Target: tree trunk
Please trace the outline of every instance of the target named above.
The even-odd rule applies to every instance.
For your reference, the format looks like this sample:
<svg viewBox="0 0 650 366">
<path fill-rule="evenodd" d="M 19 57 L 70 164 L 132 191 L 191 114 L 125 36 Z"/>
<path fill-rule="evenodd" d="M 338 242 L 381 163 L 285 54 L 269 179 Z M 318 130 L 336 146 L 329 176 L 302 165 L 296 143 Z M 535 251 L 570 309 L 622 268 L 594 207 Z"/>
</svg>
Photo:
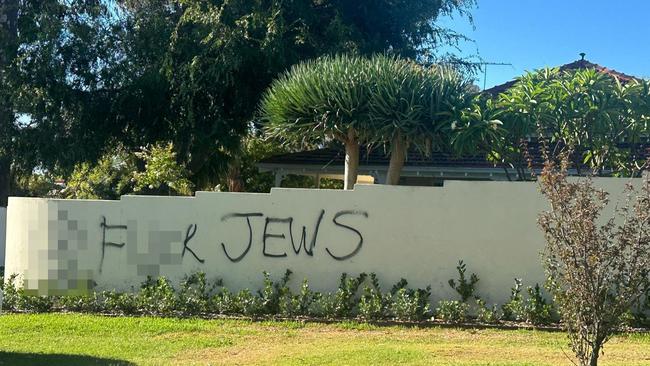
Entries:
<svg viewBox="0 0 650 366">
<path fill-rule="evenodd" d="M 358 138 L 355 129 L 350 129 L 344 142 L 346 154 L 345 161 L 344 186 L 344 190 L 352 190 L 357 180 L 360 149 Z"/>
<path fill-rule="evenodd" d="M 589 366 L 597 366 L 600 352 L 601 344 L 597 341 L 600 344 L 597 344 L 593 347 L 589 362 Z"/>
<path fill-rule="evenodd" d="M 241 176 L 241 158 L 237 155 L 230 160 L 228 167 L 227 180 L 228 188 L 229 192 L 244 192 L 244 183 Z"/>
<path fill-rule="evenodd" d="M 408 146 L 406 142 L 402 137 L 400 133 L 397 133 L 393 138 L 391 145 L 391 153 L 387 176 L 386 180 L 386 184 L 391 185 L 398 185 L 401 175 L 402 168 L 403 168 L 407 152 Z"/>
</svg>

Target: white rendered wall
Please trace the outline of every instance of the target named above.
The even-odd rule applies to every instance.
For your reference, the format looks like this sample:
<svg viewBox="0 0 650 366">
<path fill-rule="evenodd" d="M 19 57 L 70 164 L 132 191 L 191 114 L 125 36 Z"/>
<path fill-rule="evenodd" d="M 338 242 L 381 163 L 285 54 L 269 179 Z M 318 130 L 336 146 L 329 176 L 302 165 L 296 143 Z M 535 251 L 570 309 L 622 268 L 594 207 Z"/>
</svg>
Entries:
<svg viewBox="0 0 650 366">
<path fill-rule="evenodd" d="M 6 274 L 20 274 L 28 289 L 50 294 L 82 292 L 90 288 L 128 290 L 139 285 L 148 276 L 164 275 L 175 281 L 192 272 L 205 271 L 210 279 L 221 278 L 232 291 L 244 288 L 258 289 L 262 282 L 262 271 L 268 271 L 277 279 L 289 268 L 294 272 L 293 282 L 296 288 L 305 276 L 315 290 L 335 290 L 341 273 L 376 272 L 385 290 L 404 277 L 412 287 L 433 286 L 433 301 L 456 297 L 446 281 L 457 276 L 455 268 L 459 259 L 463 259 L 471 272 L 479 274 L 478 292 L 489 302 L 505 302 L 516 278 L 523 278 L 524 284 L 544 283 L 540 260 L 543 238 L 536 222 L 538 215 L 547 206 L 535 183 L 447 181 L 444 187 L 423 187 L 357 186 L 354 191 L 275 189 L 269 194 L 198 192 L 195 198 L 126 196 L 119 201 L 94 201 L 9 198 Z M 316 244 L 309 256 L 303 247 L 295 254 L 289 231 L 290 221 L 295 247 L 300 243 L 304 225 L 308 248 L 322 212 Z M 597 183 L 615 196 L 619 196 L 628 180 L 608 178 Z"/>
</svg>

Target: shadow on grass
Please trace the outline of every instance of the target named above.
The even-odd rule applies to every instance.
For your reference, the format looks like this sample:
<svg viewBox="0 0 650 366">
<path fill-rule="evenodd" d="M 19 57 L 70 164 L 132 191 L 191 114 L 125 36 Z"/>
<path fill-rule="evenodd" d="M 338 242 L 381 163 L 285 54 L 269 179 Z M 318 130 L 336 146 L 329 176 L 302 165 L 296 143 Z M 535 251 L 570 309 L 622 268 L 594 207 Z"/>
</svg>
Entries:
<svg viewBox="0 0 650 366">
<path fill-rule="evenodd" d="M 26 366 L 49 365 L 55 366 L 62 365 L 90 365 L 113 366 L 128 366 L 136 364 L 127 361 L 115 359 L 103 358 L 81 355 L 57 354 L 25 353 L 4 352 L 0 351 L 0 365 L 5 366 L 19 366 L 28 365 Z"/>
</svg>

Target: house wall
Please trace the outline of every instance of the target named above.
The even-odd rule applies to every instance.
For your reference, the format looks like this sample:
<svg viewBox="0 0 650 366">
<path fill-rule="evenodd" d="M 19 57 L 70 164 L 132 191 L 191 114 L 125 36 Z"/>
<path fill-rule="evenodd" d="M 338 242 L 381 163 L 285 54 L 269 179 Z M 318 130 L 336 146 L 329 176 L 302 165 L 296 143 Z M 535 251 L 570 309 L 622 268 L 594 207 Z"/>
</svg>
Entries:
<svg viewBox="0 0 650 366">
<path fill-rule="evenodd" d="M 335 291 L 341 273 L 376 272 L 385 290 L 404 277 L 412 287 L 433 286 L 433 301 L 456 296 L 447 281 L 458 276 L 455 267 L 462 258 L 470 271 L 479 274 L 478 292 L 490 302 L 504 302 L 508 297 L 514 278 L 523 278 L 525 284 L 543 283 L 544 278 L 540 260 L 543 238 L 536 224 L 537 215 L 547 206 L 535 183 L 449 181 L 442 187 L 357 186 L 354 191 L 275 189 L 268 194 L 198 192 L 195 198 L 127 196 L 118 201 L 94 201 L 10 198 L 6 266 L 6 272 L 19 274 L 27 289 L 43 294 L 81 293 L 92 288 L 128 290 L 138 286 L 148 276 L 164 275 L 175 281 L 194 271 L 205 271 L 210 279 L 221 278 L 231 290 L 260 288 L 263 270 L 278 278 L 289 268 L 294 272 L 293 285 L 297 288 L 305 276 L 315 290 Z M 614 194 L 622 192 L 627 179 L 599 179 L 598 184 Z M 299 248 L 304 227 L 306 241 Z M 312 236 L 317 235 L 312 249 Z"/>
</svg>

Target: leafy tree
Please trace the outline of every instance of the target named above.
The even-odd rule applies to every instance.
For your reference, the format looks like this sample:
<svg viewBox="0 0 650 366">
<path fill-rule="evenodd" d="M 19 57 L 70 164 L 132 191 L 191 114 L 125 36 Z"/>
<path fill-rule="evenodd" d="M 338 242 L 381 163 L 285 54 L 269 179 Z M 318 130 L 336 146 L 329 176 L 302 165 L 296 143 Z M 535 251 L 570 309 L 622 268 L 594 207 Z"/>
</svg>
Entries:
<svg viewBox="0 0 650 366">
<path fill-rule="evenodd" d="M 182 165 L 178 164 L 173 144 L 169 143 L 165 144 L 160 143 L 143 149 L 139 152 L 134 154 L 145 163 L 143 171 L 137 171 L 133 173 L 134 189 L 135 193 L 146 192 L 150 194 L 179 195 L 191 195 L 193 192 L 193 185 L 187 178 L 187 172 Z"/>
<path fill-rule="evenodd" d="M 132 155 L 121 151 L 117 151 L 104 155 L 94 166 L 86 162 L 78 164 L 68 178 L 64 189 L 60 192 L 60 196 L 67 198 L 82 199 L 118 199 L 122 195 L 133 192 L 132 174 L 136 171 L 135 160 Z"/>
<path fill-rule="evenodd" d="M 95 166 L 85 163 L 78 164 L 68 179 L 65 188 L 57 194 L 62 197 L 80 199 L 119 199 L 120 195 L 131 194 L 162 195 L 190 195 L 194 192 L 192 184 L 189 180 L 186 169 L 177 163 L 176 153 L 172 143 L 158 143 L 147 147 L 142 148 L 139 152 L 129 153 L 119 149 L 103 156 Z"/>
<path fill-rule="evenodd" d="M 276 75 L 297 62 L 324 54 L 348 51 L 362 53 L 382 52 L 386 50 L 411 56 L 423 57 L 439 45 L 453 42 L 463 37 L 436 25 L 438 17 L 459 12 L 467 16 L 475 1 L 438 0 L 424 1 L 327 1 L 185 0 L 127 0 L 67 1 L 55 0 L 11 2 L 6 0 L 1 4 L 18 4 L 16 42 L 2 43 L 11 50 L 2 64 L 3 88 L 14 112 L 3 113 L 2 143 L 4 160 L 28 176 L 35 167 L 65 177 L 81 162 L 95 163 L 118 146 L 130 151 L 157 141 L 172 141 L 178 152 L 177 161 L 188 168 L 192 181 L 200 188 L 213 186 L 231 159 L 237 158 L 242 147 L 240 140 L 247 131 L 262 93 Z M 8 151 L 15 153 L 8 159 Z"/>
<path fill-rule="evenodd" d="M 525 181 L 527 174 L 527 139 L 547 138 L 555 147 L 572 146 L 576 149 L 572 158 L 573 165 L 579 170 L 582 165 L 602 171 L 611 171 L 617 174 L 632 175 L 643 164 L 644 156 L 635 147 L 649 131 L 648 126 L 650 95 L 650 86 L 649 82 L 634 80 L 622 85 L 616 78 L 592 69 L 561 71 L 557 69 L 544 69 L 521 77 L 513 87 L 493 99 L 482 96 L 478 104 L 481 110 L 473 109 L 465 112 L 481 118 L 474 120 L 468 116 L 469 122 L 458 128 L 457 145 L 462 146 L 464 137 L 470 142 L 479 141 L 479 145 L 490 160 L 504 165 L 507 173 L 509 168 L 515 170 L 517 179 Z M 490 130 L 489 125 L 478 121 L 499 120 L 502 128 Z"/>
<path fill-rule="evenodd" d="M 0 207 L 6 207 L 10 184 L 10 170 L 13 157 L 11 153 L 13 150 L 13 142 L 15 131 L 15 123 L 14 110 L 9 92 L 8 79 L 10 76 L 10 67 L 17 49 L 17 44 L 16 40 L 17 36 L 16 25 L 18 6 L 18 1 L 14 0 L 0 0 Z"/>
<path fill-rule="evenodd" d="M 559 166 L 548 158 L 540 180 L 541 190 L 550 203 L 550 210 L 540 214 L 539 224 L 543 231 L 546 241 L 544 260 L 548 281 L 548 287 L 561 311 L 562 323 L 568 332 L 572 348 L 581 365 L 596 366 L 604 344 L 622 325 L 622 317 L 639 299 L 646 289 L 650 264 L 650 178 L 644 178 L 639 187 L 627 186 L 627 201 L 615 210 L 614 216 L 608 220 L 602 217 L 603 211 L 609 203 L 608 194 L 595 186 L 593 179 L 589 176 L 578 181 L 568 180 L 569 154 L 564 152 Z"/>
</svg>

